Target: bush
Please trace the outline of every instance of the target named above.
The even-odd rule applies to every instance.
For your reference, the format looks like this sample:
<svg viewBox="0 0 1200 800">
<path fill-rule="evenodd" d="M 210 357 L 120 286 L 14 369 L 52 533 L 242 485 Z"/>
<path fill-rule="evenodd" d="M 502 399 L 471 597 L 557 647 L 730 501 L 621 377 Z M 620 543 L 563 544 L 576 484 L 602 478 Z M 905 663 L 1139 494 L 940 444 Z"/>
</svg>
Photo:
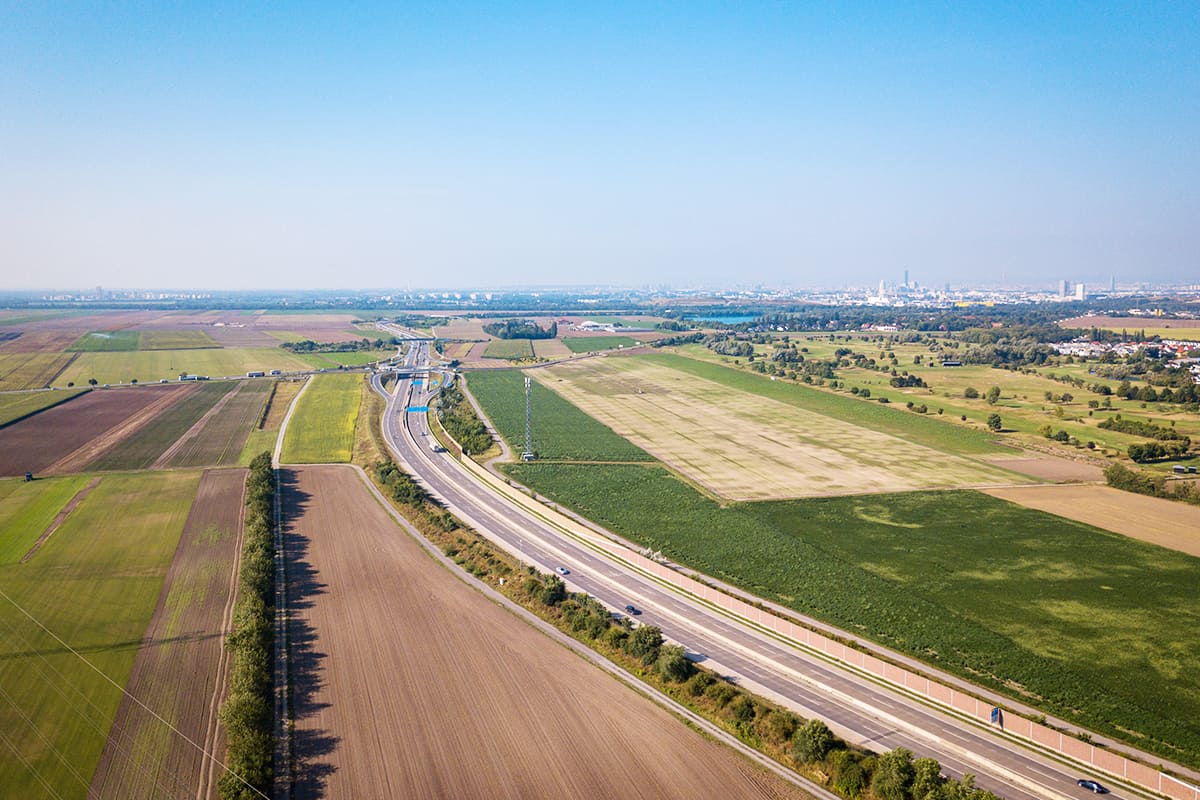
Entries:
<svg viewBox="0 0 1200 800">
<path fill-rule="evenodd" d="M 825 723 L 819 720 L 813 719 L 808 721 L 795 733 L 792 743 L 793 757 L 801 763 L 811 763 L 823 761 L 835 744 L 835 738 L 832 732 Z"/>
</svg>

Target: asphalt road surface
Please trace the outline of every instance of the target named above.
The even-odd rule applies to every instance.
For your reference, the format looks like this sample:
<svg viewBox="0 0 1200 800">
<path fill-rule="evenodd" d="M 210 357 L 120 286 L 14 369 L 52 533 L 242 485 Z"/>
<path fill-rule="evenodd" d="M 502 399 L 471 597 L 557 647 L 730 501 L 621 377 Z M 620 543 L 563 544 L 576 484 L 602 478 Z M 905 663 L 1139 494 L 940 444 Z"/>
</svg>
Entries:
<svg viewBox="0 0 1200 800">
<path fill-rule="evenodd" d="M 917 755 L 938 758 L 945 773 L 958 777 L 968 773 L 977 775 L 976 784 L 1004 798 L 1083 798 L 1093 794 L 1075 785 L 1079 778 L 1094 777 L 1007 740 L 987 729 L 925 705 L 856 674 L 780 642 L 736 620 L 661 585 L 586 546 L 498 494 L 467 472 L 450 453 L 434 452 L 425 414 L 406 410 L 428 404 L 429 381 L 401 380 L 390 395 L 384 392 L 379 374 L 372 378 L 375 389 L 389 398 L 383 421 L 385 438 L 395 457 L 459 518 L 524 561 L 548 572 L 564 567 L 570 571 L 565 580 L 571 589 L 588 593 L 621 613 L 628 603 L 643 611 L 635 620 L 660 627 L 665 637 L 685 646 L 695 659 L 755 691 L 774 696 L 802 714 L 823 719 L 840 734 L 874 749 L 908 748 Z M 428 342 L 412 342 L 404 364 L 410 371 L 428 365 Z M 1110 797 L 1135 797 L 1139 794 L 1121 788 Z M 1101 783 L 1117 790 L 1115 782 L 1100 776 Z"/>
</svg>

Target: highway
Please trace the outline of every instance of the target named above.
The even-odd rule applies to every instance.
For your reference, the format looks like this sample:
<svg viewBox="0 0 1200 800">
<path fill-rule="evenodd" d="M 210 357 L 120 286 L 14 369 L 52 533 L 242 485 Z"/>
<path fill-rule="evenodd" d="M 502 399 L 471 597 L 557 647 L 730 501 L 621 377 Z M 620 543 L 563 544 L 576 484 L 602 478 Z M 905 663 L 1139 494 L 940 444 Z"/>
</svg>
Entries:
<svg viewBox="0 0 1200 800">
<path fill-rule="evenodd" d="M 736 619 L 662 585 L 585 544 L 505 498 L 472 475 L 450 453 L 434 452 L 425 414 L 406 410 L 428 404 L 429 382 L 403 377 L 391 393 L 384 391 L 381 375 L 374 375 L 373 387 L 388 399 L 383 421 L 384 436 L 398 463 L 415 477 L 457 517 L 519 558 L 549 573 L 560 566 L 570 570 L 565 579 L 571 589 L 588 593 L 619 612 L 630 602 L 643 612 L 636 621 L 660 627 L 667 638 L 681 644 L 708 666 L 761 694 L 775 698 L 803 714 L 825 720 L 837 733 L 875 749 L 908 748 L 918 756 L 936 757 L 949 775 L 976 774 L 976 784 L 1010 800 L 1029 798 L 1083 798 L 1092 794 L 1076 785 L 1077 779 L 1095 777 L 1114 790 L 1114 782 L 1056 761 L 1018 745 L 989 730 L 929 706 L 776 639 Z M 413 340 L 404 361 L 408 374 L 428 364 L 428 342 Z M 1120 789 L 1113 798 L 1140 796 Z"/>
</svg>

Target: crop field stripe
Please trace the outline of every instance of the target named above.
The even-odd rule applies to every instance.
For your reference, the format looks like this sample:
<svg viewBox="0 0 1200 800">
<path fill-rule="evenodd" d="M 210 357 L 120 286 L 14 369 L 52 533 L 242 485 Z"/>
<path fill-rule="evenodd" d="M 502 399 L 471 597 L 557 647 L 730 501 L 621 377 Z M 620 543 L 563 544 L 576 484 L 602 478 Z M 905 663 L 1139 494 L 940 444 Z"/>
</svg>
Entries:
<svg viewBox="0 0 1200 800">
<path fill-rule="evenodd" d="M 139 350 L 176 350 L 221 348 L 221 345 L 206 332 L 201 330 L 147 330 L 142 332 L 139 346 Z"/>
<path fill-rule="evenodd" d="M 207 413 L 207 419 L 201 418 L 189 432 L 190 437 L 172 454 L 169 448 L 159 459 L 166 457 L 166 467 L 227 466 L 236 463 L 251 429 L 260 417 L 268 394 L 273 386 L 270 382 L 255 380 L 246 380 L 240 382 Z"/>
<path fill-rule="evenodd" d="M 185 433 L 228 392 L 237 387 L 225 382 L 202 383 L 193 393 L 173 406 L 88 466 L 90 470 L 123 470 L 147 468 Z"/>
<path fill-rule="evenodd" d="M 17 563 L 51 524 L 66 504 L 88 484 L 88 478 L 84 476 L 70 476 L 26 482 L 22 479 L 8 479 L 0 482 L 0 565 Z"/>
<path fill-rule="evenodd" d="M 44 388 L 72 362 L 73 354 L 31 352 L 27 353 L 0 353 L 0 390 L 9 391 L 27 390 Z"/>
<path fill-rule="evenodd" d="M 178 471 L 106 476 L 27 565 L 0 564 L 0 585 L 22 608 L 87 659 L 105 678 L 69 652 L 7 603 L 0 603 L 0 685 L 15 704 L 0 713 L 0 722 L 20 752 L 0 751 L 0 785 L 9 797 L 83 797 L 107 737 L 139 647 L 152 614 L 199 481 L 199 473 Z"/>
<path fill-rule="evenodd" d="M 589 461 L 655 461 L 654 457 L 537 381 L 533 382 L 532 391 L 534 447 L 541 459 Z M 524 373 L 517 370 L 471 371 L 467 377 L 467 386 L 496 428 L 512 448 L 519 450 L 523 447 L 525 418 Z"/>
<path fill-rule="evenodd" d="M 1099 731 L 1195 767 L 1200 758 L 1200 675 L 1188 667 L 1200 646 L 1200 560 L 970 491 L 877 495 L 736 504 L 722 508 L 658 466 L 533 464 L 503 467 L 516 481 L 651 550 L 659 550 L 676 562 L 918 658 L 938 667 Z"/>
<path fill-rule="evenodd" d="M 149 645 L 139 648 L 126 690 L 92 781 L 90 796 L 133 798 L 154 796 L 145 782 L 145 771 L 168 777 L 190 796 L 211 797 L 205 778 L 213 762 L 197 748 L 202 746 L 217 759 L 223 758 L 223 737 L 213 730 L 215 695 L 222 693 L 226 612 L 235 583 L 232 579 L 239 541 L 244 496 L 245 470 L 205 470 L 145 636 Z"/>
<path fill-rule="evenodd" d="M 42 391 L 25 394 L 0 395 L 0 428 L 23 420 L 45 410 L 55 407 L 86 393 L 89 389 L 77 389 L 64 391 Z"/>
<path fill-rule="evenodd" d="M 748 500 L 1006 484 L 1029 480 L 989 463 L 935 450 L 911 441 L 654 363 L 639 357 L 582 360 L 535 371 L 538 378 L 569 401 L 697 483 L 731 500 Z"/>
<path fill-rule="evenodd" d="M 282 460 L 287 463 L 313 463 L 346 462 L 351 458 L 354 441 L 354 432 L 361 396 L 360 385 L 364 377 L 357 374 L 327 374 L 313 376 L 311 385 L 300 400 L 290 421 L 284 438 Z"/>
<path fill-rule="evenodd" d="M 563 344 L 573 353 L 585 353 L 616 349 L 623 347 L 627 348 L 641 345 L 643 343 L 631 337 L 622 335 L 614 335 L 612 336 L 566 337 L 562 339 Z"/>
<path fill-rule="evenodd" d="M 115 331 L 93 331 L 84 334 L 66 350 L 77 352 L 122 352 L 139 350 L 141 335 L 138 331 L 124 330 Z"/>
<path fill-rule="evenodd" d="M 984 432 L 956 426 L 930 417 L 888 407 L 871 401 L 836 394 L 796 383 L 773 381 L 766 377 L 674 354 L 656 353 L 636 357 L 738 389 L 774 399 L 840 420 L 883 432 L 949 453 L 968 455 L 993 453 L 1012 454 L 1012 449 L 995 443 L 992 436 Z"/>
<path fill-rule="evenodd" d="M 92 378 L 107 384 L 128 383 L 134 378 L 143 383 L 151 383 L 163 379 L 174 381 L 183 373 L 209 376 L 213 378 L 244 376 L 247 371 L 279 369 L 286 371 L 304 371 L 310 368 L 304 361 L 278 348 L 246 347 L 231 347 L 178 350 L 146 350 L 127 352 L 93 352 L 79 353 L 75 362 L 55 379 L 55 385 L 60 386 L 72 381 L 81 386 Z"/>
</svg>

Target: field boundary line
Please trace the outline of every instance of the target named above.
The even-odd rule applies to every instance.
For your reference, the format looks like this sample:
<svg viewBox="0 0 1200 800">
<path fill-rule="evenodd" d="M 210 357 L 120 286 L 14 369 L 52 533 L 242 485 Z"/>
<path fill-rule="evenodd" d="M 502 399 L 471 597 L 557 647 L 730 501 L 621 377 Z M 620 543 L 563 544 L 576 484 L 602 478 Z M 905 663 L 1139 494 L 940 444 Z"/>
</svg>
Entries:
<svg viewBox="0 0 1200 800">
<path fill-rule="evenodd" d="M 97 475 L 88 484 L 77 492 L 62 508 L 48 526 L 21 559 L 19 563 L 23 564 L 31 560 L 50 537 L 66 520 L 100 482 L 103 478 Z"/>
<path fill-rule="evenodd" d="M 470 459 L 461 459 L 462 468 L 493 491 L 515 502 L 530 513 L 595 552 L 619 562 L 672 591 L 692 598 L 715 611 L 807 653 L 817 654 L 828 663 L 871 679 L 876 684 L 922 702 L 954 717 L 972 721 L 978 728 L 1064 763 L 1104 772 L 1115 780 L 1180 800 L 1200 800 L 1200 788 L 1182 784 L 1190 790 L 1188 794 L 1167 794 L 1163 788 L 1163 778 L 1172 776 L 1146 765 L 1152 763 L 1171 763 L 1144 753 L 1143 764 L 1105 749 L 1101 754 L 1122 760 L 1119 773 L 1096 762 L 1096 745 L 1076 739 L 1072 734 L 1051 729 L 1058 740 L 1058 746 L 1037 739 L 1033 721 L 1020 717 L 1015 720 L 1029 726 L 1030 734 L 1022 735 L 1007 729 L 1001 731 L 986 723 L 984 716 L 991 708 L 981 710 L 981 701 L 970 692 L 958 690 L 838 642 L 834 636 L 816 632 L 711 587 L 698 580 L 646 557 L 579 524 L 568 516 L 524 493 Z M 1130 776 L 1130 766 L 1154 772 L 1156 787 L 1137 779 Z M 764 614 L 782 625 L 798 629 L 804 639 L 773 628 L 763 621 Z M 962 708 L 954 701 L 958 693 L 974 702 L 973 710 Z M 946 701 L 933 696 L 929 688 L 935 684 L 949 692 Z M 1065 748 L 1072 740 L 1087 750 L 1077 755 L 1067 752 Z M 880 662 L 879 671 L 869 670 L 867 657 Z M 909 684 L 909 677 L 925 684 L 924 692 Z M 857 654 L 860 666 L 847 659 L 847 654 Z M 1189 769 L 1172 764 L 1180 774 L 1190 774 Z M 630 558 L 648 561 L 648 566 L 631 563 Z M 741 613 L 737 605 L 746 606 L 751 613 Z M 717 595 L 712 601 L 705 597 L 706 591 Z M 899 682 L 888 676 L 889 672 L 898 673 Z M 609 548 L 629 551 L 627 555 Z M 687 584 L 696 584 L 698 591 Z M 816 636 L 817 644 L 810 642 Z"/>
<path fill-rule="evenodd" d="M 485 582 L 463 570 L 420 533 L 386 498 L 361 467 L 355 464 L 329 464 L 324 466 L 349 467 L 355 470 L 374 498 L 408 535 L 418 543 L 431 559 L 445 568 L 458 579 L 557 643 L 567 648 L 681 719 L 699 728 L 705 733 L 739 752 L 745 757 L 821 800 L 843 800 L 819 785 L 790 770 L 648 684 L 596 651 L 560 630 L 499 592 Z"/>
<path fill-rule="evenodd" d="M 167 466 L 168 462 L 181 450 L 194 439 L 198 436 L 206 423 L 223 409 L 225 405 L 247 385 L 245 382 L 237 382 L 224 394 L 186 431 L 162 453 L 158 457 L 148 469 L 161 469 Z"/>
</svg>

